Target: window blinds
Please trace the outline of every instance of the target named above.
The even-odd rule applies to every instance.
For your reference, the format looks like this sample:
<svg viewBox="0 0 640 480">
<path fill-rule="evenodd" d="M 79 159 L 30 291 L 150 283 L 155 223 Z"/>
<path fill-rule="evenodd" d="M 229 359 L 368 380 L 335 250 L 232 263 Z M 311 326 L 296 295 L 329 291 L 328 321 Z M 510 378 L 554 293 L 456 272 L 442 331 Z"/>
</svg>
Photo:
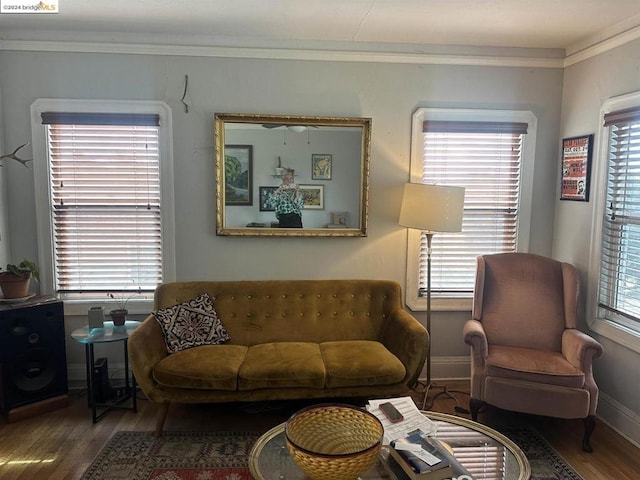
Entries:
<svg viewBox="0 0 640 480">
<path fill-rule="evenodd" d="M 522 137 L 527 131 L 527 123 L 489 122 L 442 122 L 424 121 L 424 142 L 423 183 L 432 183 L 461 186 L 465 186 L 465 203 L 462 233 L 438 233 L 433 237 L 432 250 L 432 292 L 441 297 L 467 296 L 473 293 L 477 255 L 516 251 L 522 144 Z M 423 234 L 420 252 L 420 292 L 426 294 L 427 241 Z"/>
<path fill-rule="evenodd" d="M 603 227 L 599 305 L 610 313 L 615 313 L 634 322 L 640 322 L 640 107 L 608 113 L 604 118 L 604 125 L 610 127 L 608 161 L 608 172 L 605 215 Z"/>
<path fill-rule="evenodd" d="M 41 116 L 47 127 L 47 139 L 50 169 L 50 183 L 53 211 L 53 224 L 56 290 L 62 293 L 77 293 L 131 290 L 153 290 L 162 279 L 159 142 L 158 115 L 86 114 L 47 112 Z"/>
</svg>

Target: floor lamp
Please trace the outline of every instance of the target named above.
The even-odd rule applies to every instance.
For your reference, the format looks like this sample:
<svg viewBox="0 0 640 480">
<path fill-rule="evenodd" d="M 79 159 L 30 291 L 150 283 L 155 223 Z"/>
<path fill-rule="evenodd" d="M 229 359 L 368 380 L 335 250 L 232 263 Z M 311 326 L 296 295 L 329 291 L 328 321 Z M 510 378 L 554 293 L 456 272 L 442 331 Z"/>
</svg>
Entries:
<svg viewBox="0 0 640 480">
<path fill-rule="evenodd" d="M 431 271 L 432 238 L 435 233 L 450 232 L 461 232 L 464 203 L 464 187 L 446 186 L 444 185 L 405 183 L 399 220 L 399 224 L 406 227 L 419 230 L 426 235 L 427 241 L 427 316 L 428 344 L 427 377 L 422 407 L 424 410 L 431 385 Z M 447 394 L 455 399 L 444 386 L 443 394 Z"/>
</svg>

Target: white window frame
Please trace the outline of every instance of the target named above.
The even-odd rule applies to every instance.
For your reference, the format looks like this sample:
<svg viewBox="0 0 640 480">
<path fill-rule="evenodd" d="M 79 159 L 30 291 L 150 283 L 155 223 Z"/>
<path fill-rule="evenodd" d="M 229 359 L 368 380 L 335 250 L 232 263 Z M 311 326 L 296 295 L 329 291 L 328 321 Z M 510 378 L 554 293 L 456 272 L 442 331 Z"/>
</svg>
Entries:
<svg viewBox="0 0 640 480">
<path fill-rule="evenodd" d="M 532 112 L 517 110 L 462 109 L 418 108 L 412 116 L 410 182 L 421 183 L 423 170 L 423 124 L 424 120 L 445 121 L 467 121 L 522 122 L 528 124 L 528 132 L 524 137 L 522 145 L 522 154 L 521 177 L 517 234 L 517 252 L 528 252 L 529 246 L 533 191 L 533 180 L 537 126 L 537 118 Z M 412 311 L 427 311 L 427 299 L 419 296 L 419 253 L 421 232 L 414 229 L 408 229 L 405 302 Z M 440 298 L 432 296 L 432 311 L 470 311 L 472 307 L 472 295 L 464 297 L 454 298 Z"/>
<path fill-rule="evenodd" d="M 593 225 L 590 244 L 590 258 L 587 282 L 587 296 L 586 315 L 587 323 L 593 331 L 640 354 L 640 332 L 621 324 L 607 319 L 600 315 L 600 310 L 598 306 L 601 257 L 601 246 L 603 230 L 603 218 L 605 210 L 607 176 L 608 178 L 609 150 L 609 127 L 604 126 L 604 115 L 608 113 L 634 107 L 640 106 L 640 91 L 607 99 L 600 109 L 599 121 L 600 125 L 599 130 L 595 143 L 595 150 L 597 157 L 592 174 L 593 195 L 592 212 Z"/>
<path fill-rule="evenodd" d="M 53 222 L 49 178 L 50 168 L 47 151 L 46 126 L 42 124 L 41 113 L 51 111 L 60 112 L 158 114 L 160 118 L 159 137 L 162 229 L 162 254 L 163 282 L 174 281 L 176 276 L 175 255 L 175 233 L 172 120 L 170 107 L 165 102 L 148 101 L 93 100 L 37 99 L 31 106 L 31 126 L 33 154 L 38 161 L 34 161 L 34 175 L 36 216 L 41 294 L 55 294 L 54 265 Z M 63 299 L 65 303 L 65 315 L 86 315 L 89 306 L 104 306 L 106 311 L 112 309 L 113 305 L 105 294 L 104 298 L 88 294 L 79 299 Z M 145 314 L 151 311 L 153 304 L 153 295 L 144 295 L 139 299 L 132 299 L 128 304 L 128 309 L 131 314 Z"/>
</svg>

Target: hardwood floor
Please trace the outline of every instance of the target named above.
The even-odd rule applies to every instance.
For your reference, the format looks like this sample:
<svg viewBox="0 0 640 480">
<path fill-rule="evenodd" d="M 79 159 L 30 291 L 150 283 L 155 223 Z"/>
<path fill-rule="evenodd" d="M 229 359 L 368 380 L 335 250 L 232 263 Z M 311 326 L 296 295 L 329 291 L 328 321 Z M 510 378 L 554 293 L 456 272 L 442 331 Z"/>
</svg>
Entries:
<svg viewBox="0 0 640 480">
<path fill-rule="evenodd" d="M 86 397 L 75 393 L 69 407 L 9 424 L 0 420 L 0 480 L 79 479 L 114 432 L 122 430 L 154 431 L 156 407 L 145 399 L 138 400 L 138 413 L 124 410 L 112 411 L 96 424 L 92 424 Z M 527 416 L 489 408 L 480 415 L 480 421 L 489 425 L 512 423 L 533 425 L 586 480 L 636 480 L 640 471 L 640 450 L 600 422 L 592 437 L 593 455 L 581 451 L 582 422 Z M 165 426 L 166 430 L 191 430 L 266 431 L 273 426 L 286 420 L 288 416 L 309 402 L 274 402 L 266 404 L 189 405 L 172 407 Z M 432 409 L 441 412 L 455 414 L 456 402 L 444 395 L 439 395 Z M 447 386 L 452 392 L 468 392 L 468 385 L 458 382 L 448 382 Z M 463 393 L 453 393 L 458 397 L 460 406 L 468 407 L 468 396 Z M 421 403 L 422 394 L 414 391 L 413 397 Z M 430 399 L 442 390 L 434 388 L 430 394 Z"/>
</svg>

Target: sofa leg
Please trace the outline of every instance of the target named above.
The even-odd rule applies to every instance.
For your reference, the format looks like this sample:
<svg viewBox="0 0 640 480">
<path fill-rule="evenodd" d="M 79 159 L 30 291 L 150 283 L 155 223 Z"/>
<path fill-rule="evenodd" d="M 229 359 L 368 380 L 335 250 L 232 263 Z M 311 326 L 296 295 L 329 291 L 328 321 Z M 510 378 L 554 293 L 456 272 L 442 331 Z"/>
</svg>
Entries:
<svg viewBox="0 0 640 480">
<path fill-rule="evenodd" d="M 156 415 L 156 428 L 155 435 L 156 433 L 156 438 L 160 438 L 162 436 L 164 423 L 167 417 L 170 404 L 169 402 L 158 404 L 158 407 Z"/>
<path fill-rule="evenodd" d="M 584 452 L 592 453 L 593 451 L 590 442 L 590 437 L 595 428 L 596 423 L 594 415 L 588 415 L 584 420 L 584 434 L 582 446 Z"/>
<path fill-rule="evenodd" d="M 479 410 L 485 405 L 484 401 L 473 398 L 470 398 L 470 408 L 471 416 L 473 421 L 477 421 Z"/>
</svg>

